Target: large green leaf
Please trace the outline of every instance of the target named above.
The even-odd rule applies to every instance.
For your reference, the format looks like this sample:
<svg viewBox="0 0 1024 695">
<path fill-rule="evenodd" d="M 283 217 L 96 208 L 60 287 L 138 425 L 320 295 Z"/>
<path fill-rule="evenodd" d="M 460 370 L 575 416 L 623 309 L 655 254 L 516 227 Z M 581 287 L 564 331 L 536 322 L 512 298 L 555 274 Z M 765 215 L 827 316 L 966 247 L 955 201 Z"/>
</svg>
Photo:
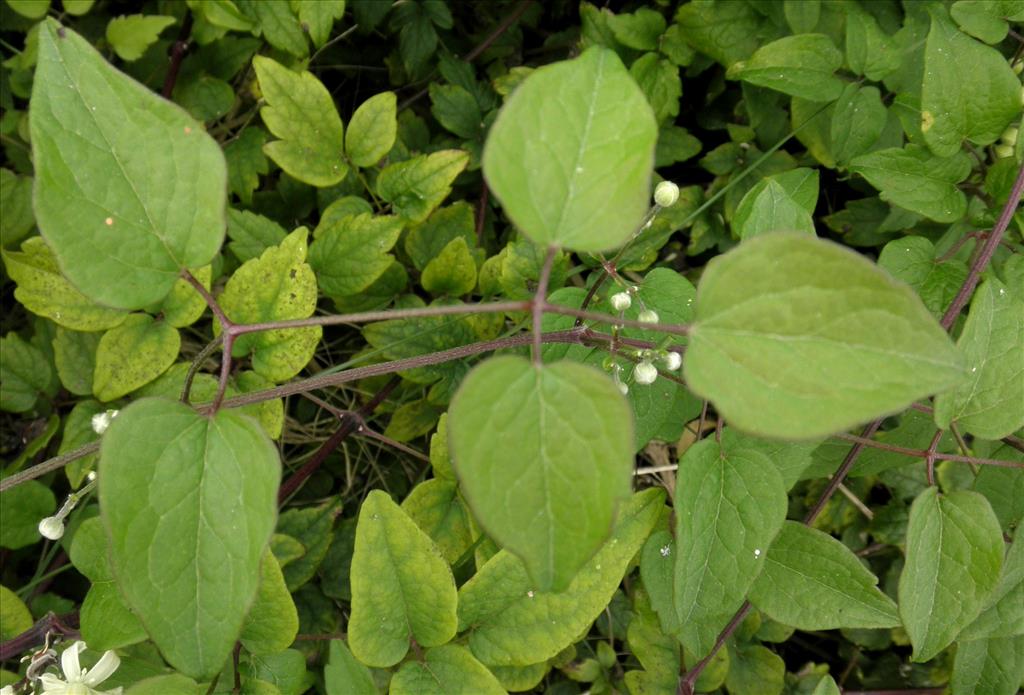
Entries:
<svg viewBox="0 0 1024 695">
<path fill-rule="evenodd" d="M 832 154 L 840 165 L 844 166 L 854 157 L 868 152 L 878 140 L 886 126 L 888 115 L 885 107 L 882 102 L 879 90 L 873 86 L 861 86 L 853 83 L 846 86 L 835 105 L 830 128 L 830 137 L 832 144 Z"/>
<path fill-rule="evenodd" d="M 367 497 L 360 512 L 351 571 L 352 611 L 348 626 L 348 640 L 353 653 L 363 664 L 382 668 L 395 665 L 406 655 L 412 638 L 423 647 L 443 645 L 455 636 L 457 593 L 451 570 L 438 548 L 383 490 L 374 490 Z"/>
<path fill-rule="evenodd" d="M 446 645 L 427 650 L 422 660 L 407 662 L 394 676 L 389 687 L 389 695 L 504 695 L 506 691 L 491 672 L 464 647 L 459 645 Z"/>
<path fill-rule="evenodd" d="M 956 185 L 968 177 L 971 170 L 971 160 L 962 152 L 949 157 L 937 157 L 920 145 L 909 144 L 902 148 L 890 148 L 855 157 L 849 164 L 850 171 L 861 175 L 880 191 L 881 199 L 940 222 L 952 222 L 961 218 L 966 211 L 966 198 Z"/>
<path fill-rule="evenodd" d="M 915 293 L 861 256 L 838 245 L 799 234 L 776 233 L 757 237 L 708 263 L 698 288 L 694 323 L 684 361 L 686 380 L 694 392 L 713 401 L 721 414 L 737 428 L 768 437 L 807 438 L 830 434 L 882 415 L 901 411 L 916 399 L 956 385 L 963 376 L 960 357 L 945 332 L 923 306 Z"/>
<path fill-rule="evenodd" d="M 911 508 L 907 537 L 906 563 L 899 581 L 900 614 L 913 646 L 913 661 L 927 661 L 951 643 L 963 629 L 977 617 L 998 582 L 1003 561 L 1004 545 L 999 524 L 987 500 L 978 493 L 960 490 L 944 496 L 939 495 L 937 488 L 931 486 L 917 497 Z"/>
<path fill-rule="evenodd" d="M 1024 635 L 1005 639 L 983 639 L 958 643 L 950 686 L 950 692 L 956 695 L 1015 695 L 1024 681 Z"/>
<path fill-rule="evenodd" d="M 538 591 L 519 559 L 507 551 L 499 551 L 459 591 L 459 631 L 470 629 L 469 644 L 475 656 L 486 665 L 530 665 L 545 661 L 575 642 L 591 623 L 607 606 L 633 556 L 639 551 L 664 508 L 664 493 L 658 489 L 650 488 L 634 495 L 624 506 L 612 537 L 575 577 L 566 591 L 559 593 Z"/>
<path fill-rule="evenodd" d="M 35 209 L 38 223 L 67 278 L 89 298 L 114 307 L 136 309 L 157 301 L 167 295 L 182 269 L 200 267 L 210 262 L 222 244 L 225 229 L 226 165 L 219 145 L 185 112 L 110 66 L 85 39 L 50 18 L 40 25 L 38 66 L 34 78 L 30 123 L 35 171 Z"/>
<path fill-rule="evenodd" d="M 117 585 L 169 663 L 181 672 L 199 679 L 210 679 L 219 672 L 239 636 L 247 612 L 258 590 L 261 558 L 275 524 L 280 466 L 276 449 L 256 421 L 236 412 L 222 411 L 208 418 L 177 402 L 156 398 L 138 400 L 122 410 L 103 437 L 99 470 L 99 499 L 104 521 L 111 542 L 110 555 Z"/>
<path fill-rule="evenodd" d="M 676 550 L 674 577 L 674 592 L 680 642 L 699 658 L 710 652 L 718 635 L 743 602 L 749 588 L 762 568 L 770 545 L 782 526 L 786 513 L 786 493 L 778 470 L 764 453 L 744 447 L 741 439 L 719 443 L 709 438 L 691 446 L 680 461 L 675 496 L 676 522 Z"/>
<path fill-rule="evenodd" d="M 282 651 L 291 646 L 295 639 L 299 625 L 296 607 L 285 581 L 280 564 L 268 548 L 264 553 L 260 567 L 259 589 L 251 607 L 239 638 L 240 642 L 250 654 L 263 655 Z"/>
<path fill-rule="evenodd" d="M 1017 538 L 1007 552 L 1001 577 L 997 586 L 990 596 L 983 611 L 959 636 L 959 640 L 967 640 L 1024 636 L 1024 534 L 1018 532 Z"/>
<path fill-rule="evenodd" d="M 610 378 L 588 367 L 567 361 L 539 367 L 520 357 L 505 356 L 490 359 L 473 370 L 464 381 L 451 406 L 448 424 L 454 465 L 463 490 L 477 520 L 498 544 L 521 557 L 538 590 L 565 590 L 578 570 L 590 559 L 611 532 L 618 504 L 629 497 L 633 444 L 630 410 Z"/>
<path fill-rule="evenodd" d="M 955 422 L 968 432 L 980 438 L 995 440 L 1009 435 L 1024 426 L 1024 303 L 996 278 L 984 282 L 976 291 L 965 326 L 957 344 L 969 367 L 969 378 L 955 390 L 939 395 L 935 401 L 935 421 L 942 429 L 948 429 L 951 422 Z"/>
<path fill-rule="evenodd" d="M 727 77 L 737 79 L 815 102 L 826 102 L 838 99 L 845 84 L 833 74 L 842 65 L 843 55 L 827 35 L 809 33 L 785 37 L 763 45 L 746 61 L 737 62 L 728 69 Z"/>
<path fill-rule="evenodd" d="M 1003 55 L 995 48 L 981 43 L 959 31 L 941 7 L 934 7 L 930 9 L 931 24 L 924 55 L 924 75 L 921 90 L 921 131 L 928 146 L 936 155 L 948 157 L 958 153 L 965 138 L 978 145 L 987 145 L 997 140 L 1003 131 L 1021 112 L 1020 94 L 1021 84 Z"/>
<path fill-rule="evenodd" d="M 307 318 L 315 311 L 317 296 L 316 276 L 306 260 L 308 231 L 301 226 L 276 246 L 266 249 L 259 257 L 247 261 L 232 275 L 219 299 L 222 308 L 229 319 L 237 323 L 252 323 Z M 311 359 L 322 334 L 319 325 L 295 329 L 263 331 L 240 336 L 234 344 L 233 356 L 240 357 L 253 353 L 253 371 L 273 381 L 282 382 L 294 377 Z"/>
<path fill-rule="evenodd" d="M 490 132 L 483 155 L 483 170 L 488 183 L 508 216 L 522 232 L 540 245 L 558 245 L 574 250 L 596 252 L 619 246 L 634 232 L 649 205 L 649 186 L 658 128 L 646 99 L 613 51 L 593 46 L 576 59 L 546 66 L 531 73 L 507 100 Z"/>
<path fill-rule="evenodd" d="M 908 236 L 888 242 L 879 254 L 878 265 L 915 289 L 928 309 L 936 318 L 940 318 L 952 301 L 967 276 L 968 270 L 964 262 L 956 259 L 940 260 L 937 256 L 933 243 L 924 236 Z"/>
<path fill-rule="evenodd" d="M 368 167 L 374 165 L 390 151 L 395 142 L 397 130 L 396 105 L 397 99 L 394 92 L 381 92 L 371 97 L 361 104 L 353 114 L 345 139 L 346 151 L 350 159 L 357 167 Z"/>
<path fill-rule="evenodd" d="M 343 641 L 335 639 L 330 642 L 328 662 L 324 669 L 324 676 L 327 695 L 378 695 L 378 691 L 367 667 L 359 663 L 353 656 Z"/>
<path fill-rule="evenodd" d="M 266 105 L 261 108 L 260 114 L 268 129 L 280 139 L 263 145 L 264 152 L 286 172 L 298 180 L 320 187 L 333 185 L 343 180 L 349 168 L 344 158 L 344 127 L 329 92 L 313 74 L 307 71 L 296 73 L 265 56 L 255 56 L 252 61 Z"/>
<path fill-rule="evenodd" d="M 379 196 L 391 204 L 395 213 L 407 222 L 418 223 L 426 219 L 449 194 L 454 180 L 469 163 L 469 154 L 460 150 L 442 150 L 426 155 L 421 155 L 408 160 L 391 164 L 382 170 L 377 180 L 377 191 Z"/>
<path fill-rule="evenodd" d="M 844 544 L 824 533 L 796 522 L 787 521 L 768 551 L 764 568 L 751 588 L 750 600 L 759 609 L 775 620 L 802 630 L 821 630 L 840 628 L 875 628 L 894 627 L 900 624 L 896 604 L 877 588 L 878 580 Z"/>
</svg>

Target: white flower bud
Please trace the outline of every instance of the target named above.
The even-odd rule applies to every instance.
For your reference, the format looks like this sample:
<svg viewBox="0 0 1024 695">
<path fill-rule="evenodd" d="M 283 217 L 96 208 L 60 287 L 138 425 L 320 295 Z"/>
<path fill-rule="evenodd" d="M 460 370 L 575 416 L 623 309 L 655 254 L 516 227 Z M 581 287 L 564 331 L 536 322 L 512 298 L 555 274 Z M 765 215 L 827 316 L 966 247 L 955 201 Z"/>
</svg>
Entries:
<svg viewBox="0 0 1024 695">
<path fill-rule="evenodd" d="M 662 181 L 656 186 L 653 197 L 656 204 L 662 207 L 668 207 L 673 205 L 679 198 L 679 188 L 675 183 L 668 181 Z"/>
<path fill-rule="evenodd" d="M 657 379 L 658 371 L 656 367 L 649 361 L 642 361 L 635 366 L 633 373 L 634 380 L 638 384 L 647 385 L 652 383 Z"/>
<path fill-rule="evenodd" d="M 997 157 L 1001 159 L 1010 158 L 1014 156 L 1014 150 L 1013 146 L 1006 144 L 1001 144 L 994 147 L 994 151 Z"/>
<path fill-rule="evenodd" d="M 640 313 L 637 320 L 643 323 L 650 323 L 654 324 L 658 323 L 659 319 L 658 315 L 654 310 L 646 309 Z"/>
<path fill-rule="evenodd" d="M 632 300 L 630 295 L 626 292 L 620 292 L 611 296 L 610 301 L 611 305 L 615 311 L 622 312 L 626 310 L 631 306 Z"/>
<path fill-rule="evenodd" d="M 1020 75 L 1024 72 L 1024 61 L 1019 59 L 1011 63 L 1011 68 L 1015 74 Z"/>
<path fill-rule="evenodd" d="M 1006 129 L 1002 134 L 1000 140 L 1007 145 L 1013 145 L 1017 142 L 1019 131 L 1018 127 L 1012 126 Z"/>
<path fill-rule="evenodd" d="M 55 516 L 51 516 L 45 518 L 39 522 L 38 529 L 40 534 L 47 539 L 55 541 L 60 539 L 64 535 L 65 527 L 62 519 Z"/>
<path fill-rule="evenodd" d="M 115 409 L 109 409 L 104 412 L 93 415 L 91 419 L 91 426 L 95 433 L 102 435 L 109 426 L 114 417 L 116 417 L 119 411 Z"/>
<path fill-rule="evenodd" d="M 682 358 L 680 354 L 671 350 L 665 357 L 664 360 L 667 370 L 671 371 L 675 371 L 679 369 L 682 363 Z"/>
<path fill-rule="evenodd" d="M 621 394 L 624 396 L 628 395 L 629 391 L 628 385 L 620 381 L 615 383 L 616 384 Z"/>
</svg>

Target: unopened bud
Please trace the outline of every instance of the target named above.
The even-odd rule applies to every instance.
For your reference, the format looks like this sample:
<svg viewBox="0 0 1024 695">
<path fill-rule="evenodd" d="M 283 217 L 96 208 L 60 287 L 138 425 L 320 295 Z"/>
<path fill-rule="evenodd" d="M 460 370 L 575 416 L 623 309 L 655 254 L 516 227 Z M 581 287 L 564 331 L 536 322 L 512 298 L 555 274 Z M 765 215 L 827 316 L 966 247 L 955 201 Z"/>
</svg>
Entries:
<svg viewBox="0 0 1024 695">
<path fill-rule="evenodd" d="M 51 516 L 43 519 L 39 522 L 38 529 L 40 534 L 47 539 L 55 541 L 60 539 L 64 535 L 65 527 L 62 519 L 55 516 Z"/>
<path fill-rule="evenodd" d="M 675 371 L 679 369 L 682 363 L 682 358 L 680 354 L 671 350 L 665 357 L 664 360 L 667 370 L 671 371 Z"/>
<path fill-rule="evenodd" d="M 1019 131 L 1018 127 L 1012 126 L 1006 129 L 1002 134 L 1000 139 L 1004 143 L 1011 146 L 1016 144 L 1019 135 Z"/>
<path fill-rule="evenodd" d="M 675 183 L 668 181 L 662 181 L 656 186 L 653 197 L 656 204 L 662 207 L 668 207 L 673 205 L 679 198 L 679 188 Z"/>
<path fill-rule="evenodd" d="M 994 147 L 994 151 L 997 157 L 1001 159 L 1010 158 L 1014 156 L 1014 150 L 1013 146 L 1006 144 L 999 144 Z"/>
<path fill-rule="evenodd" d="M 649 361 L 642 361 L 635 366 L 633 373 L 634 380 L 637 384 L 648 385 L 652 383 L 657 379 L 658 371 L 656 367 Z"/>
<path fill-rule="evenodd" d="M 640 313 L 637 320 L 640 322 L 656 324 L 660 320 L 658 315 L 654 310 L 646 309 Z"/>
<path fill-rule="evenodd" d="M 611 296 L 610 301 L 612 307 L 615 311 L 622 312 L 630 308 L 632 301 L 631 296 L 625 292 L 620 292 Z"/>
</svg>

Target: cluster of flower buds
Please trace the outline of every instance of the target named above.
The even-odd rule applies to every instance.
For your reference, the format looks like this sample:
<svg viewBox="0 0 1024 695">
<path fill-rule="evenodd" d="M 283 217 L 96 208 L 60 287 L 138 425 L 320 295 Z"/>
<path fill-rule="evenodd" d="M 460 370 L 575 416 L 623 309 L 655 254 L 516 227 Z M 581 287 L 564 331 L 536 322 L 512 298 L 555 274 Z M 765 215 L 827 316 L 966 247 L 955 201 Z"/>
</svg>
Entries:
<svg viewBox="0 0 1024 695">
<path fill-rule="evenodd" d="M 663 350 L 658 352 L 646 351 L 640 353 L 641 359 L 633 369 L 633 378 L 636 384 L 647 385 L 651 384 L 656 380 L 659 373 L 655 361 L 661 362 L 667 371 L 676 371 L 681 367 L 682 361 L 681 355 L 677 352 L 669 350 Z"/>
<path fill-rule="evenodd" d="M 997 157 L 1002 159 L 1006 158 L 1010 158 L 1014 156 L 1015 146 L 1019 136 L 1019 126 L 1009 126 L 1002 134 L 1000 138 L 1000 142 L 994 146 L 994 151 Z"/>
</svg>

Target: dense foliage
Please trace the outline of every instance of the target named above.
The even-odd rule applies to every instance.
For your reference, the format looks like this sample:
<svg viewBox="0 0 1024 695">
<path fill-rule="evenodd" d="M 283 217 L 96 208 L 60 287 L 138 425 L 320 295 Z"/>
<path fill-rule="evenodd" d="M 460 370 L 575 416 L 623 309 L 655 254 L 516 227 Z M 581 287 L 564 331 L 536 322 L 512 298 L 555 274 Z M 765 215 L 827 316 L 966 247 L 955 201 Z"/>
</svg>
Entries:
<svg viewBox="0 0 1024 695">
<path fill-rule="evenodd" d="M 883 689 L 1012 695 L 1024 679 L 1024 282 L 1022 0 L 651 0 L 644 2 L 381 0 L 5 0 L 0 4 L 3 310 L 0 398 L 0 685 L 5 693 L 118 691 L 127 695 L 451 693 L 853 693 Z"/>
</svg>

